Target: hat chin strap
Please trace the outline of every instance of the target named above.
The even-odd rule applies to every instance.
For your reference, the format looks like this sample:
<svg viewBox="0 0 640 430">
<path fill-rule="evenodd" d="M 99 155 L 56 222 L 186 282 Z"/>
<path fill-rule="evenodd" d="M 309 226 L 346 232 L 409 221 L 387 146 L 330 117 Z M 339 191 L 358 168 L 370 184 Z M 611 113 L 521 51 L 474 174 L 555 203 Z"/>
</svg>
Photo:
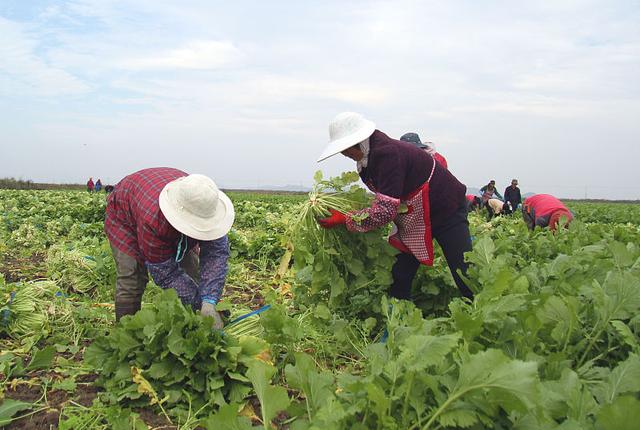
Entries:
<svg viewBox="0 0 640 430">
<path fill-rule="evenodd" d="M 185 234 L 181 233 L 181 236 L 179 241 L 175 259 L 176 262 L 179 263 L 181 262 L 186 254 L 188 246 L 188 240 Z"/>
</svg>

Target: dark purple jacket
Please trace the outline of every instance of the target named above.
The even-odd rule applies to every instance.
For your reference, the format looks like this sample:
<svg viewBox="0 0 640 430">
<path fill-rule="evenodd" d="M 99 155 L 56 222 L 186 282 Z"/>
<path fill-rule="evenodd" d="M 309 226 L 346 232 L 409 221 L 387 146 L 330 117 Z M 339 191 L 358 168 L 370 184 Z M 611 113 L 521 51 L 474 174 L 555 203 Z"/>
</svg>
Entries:
<svg viewBox="0 0 640 430">
<path fill-rule="evenodd" d="M 377 129 L 370 138 L 370 149 L 367 167 L 363 169 L 360 174 L 362 180 L 372 191 L 396 198 L 405 197 L 425 183 L 433 167 L 434 159 L 427 153 L 411 144 L 391 138 Z M 439 163 L 435 163 L 435 169 L 430 184 L 429 197 L 432 229 L 441 225 L 462 206 L 466 206 L 466 186 L 458 181 L 448 169 L 442 167 Z"/>
</svg>

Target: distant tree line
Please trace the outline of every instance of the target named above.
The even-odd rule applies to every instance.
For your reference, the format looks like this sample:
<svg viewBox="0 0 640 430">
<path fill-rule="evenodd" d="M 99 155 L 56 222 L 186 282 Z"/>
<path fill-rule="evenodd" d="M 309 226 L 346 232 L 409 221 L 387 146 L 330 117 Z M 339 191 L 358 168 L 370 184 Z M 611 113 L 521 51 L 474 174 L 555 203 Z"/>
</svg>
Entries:
<svg viewBox="0 0 640 430">
<path fill-rule="evenodd" d="M 86 185 L 82 184 L 59 184 L 37 183 L 31 180 L 27 180 L 11 178 L 0 178 L 0 189 L 37 190 L 82 190 L 86 189 Z"/>
</svg>

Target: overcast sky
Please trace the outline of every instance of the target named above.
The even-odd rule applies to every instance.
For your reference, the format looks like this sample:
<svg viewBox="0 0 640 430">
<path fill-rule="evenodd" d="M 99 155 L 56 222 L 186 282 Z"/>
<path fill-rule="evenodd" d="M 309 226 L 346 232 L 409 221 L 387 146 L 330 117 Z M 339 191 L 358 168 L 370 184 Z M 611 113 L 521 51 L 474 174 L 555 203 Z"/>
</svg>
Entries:
<svg viewBox="0 0 640 430">
<path fill-rule="evenodd" d="M 267 185 L 309 185 L 318 167 L 332 175 L 355 165 L 340 155 L 319 164 L 315 162 L 328 140 L 327 124 L 339 111 L 360 111 L 393 138 L 412 130 L 434 143 L 448 160 L 450 169 L 466 185 L 476 188 L 495 178 L 500 191 L 516 176 L 523 190 L 572 197 L 640 198 L 640 1 L 302 1 L 76 0 L 70 1 L 4 0 L 0 1 L 0 175 L 51 182 L 84 182 L 90 175 L 112 184 L 130 172 L 146 167 L 167 165 L 211 176 L 223 187 L 256 187 Z"/>
</svg>

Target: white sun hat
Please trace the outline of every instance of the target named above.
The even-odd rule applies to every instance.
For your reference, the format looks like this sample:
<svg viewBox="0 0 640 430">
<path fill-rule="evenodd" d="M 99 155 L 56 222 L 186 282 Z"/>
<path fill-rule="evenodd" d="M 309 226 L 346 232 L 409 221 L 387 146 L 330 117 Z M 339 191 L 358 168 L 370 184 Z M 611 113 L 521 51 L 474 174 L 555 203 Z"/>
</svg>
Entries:
<svg viewBox="0 0 640 430">
<path fill-rule="evenodd" d="M 333 119 L 329 125 L 329 134 L 330 138 L 329 143 L 317 161 L 318 162 L 322 161 L 355 145 L 363 141 L 372 135 L 376 128 L 373 122 L 366 119 L 360 114 L 353 112 L 344 112 L 339 114 Z"/>
<path fill-rule="evenodd" d="M 172 181 L 165 185 L 159 196 L 159 205 L 163 214 L 174 228 L 192 239 L 208 241 L 220 238 L 227 234 L 233 224 L 235 216 L 233 204 L 226 194 L 219 190 L 214 181 L 205 175 L 193 174 Z"/>
</svg>

